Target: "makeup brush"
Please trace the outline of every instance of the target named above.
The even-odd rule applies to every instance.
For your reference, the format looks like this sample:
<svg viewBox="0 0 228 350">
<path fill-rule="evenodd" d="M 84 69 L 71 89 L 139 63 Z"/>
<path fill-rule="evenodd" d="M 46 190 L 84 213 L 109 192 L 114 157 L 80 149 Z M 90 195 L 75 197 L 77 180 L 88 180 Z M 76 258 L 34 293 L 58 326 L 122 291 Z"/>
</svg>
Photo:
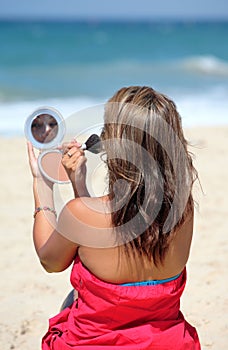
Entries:
<svg viewBox="0 0 228 350">
<path fill-rule="evenodd" d="M 102 149 L 101 144 L 101 140 L 99 136 L 95 134 L 92 134 L 87 140 L 86 142 L 82 144 L 81 149 L 90 151 L 91 152 L 96 154 L 100 153 Z"/>
</svg>

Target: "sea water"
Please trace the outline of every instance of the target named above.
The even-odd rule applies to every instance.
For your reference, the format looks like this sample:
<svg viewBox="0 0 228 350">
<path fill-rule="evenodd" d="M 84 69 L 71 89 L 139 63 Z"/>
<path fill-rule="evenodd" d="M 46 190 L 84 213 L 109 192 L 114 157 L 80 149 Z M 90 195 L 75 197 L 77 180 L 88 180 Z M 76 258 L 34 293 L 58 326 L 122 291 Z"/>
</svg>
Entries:
<svg viewBox="0 0 228 350">
<path fill-rule="evenodd" d="M 148 85 L 165 94 L 174 100 L 181 115 L 184 126 L 228 124 L 228 22 L 109 22 L 101 21 L 67 22 L 6 22 L 0 22 L 0 135 L 11 136 L 23 134 L 24 123 L 28 115 L 40 106 L 52 106 L 59 110 L 65 118 L 78 111 L 102 104 L 117 90 L 123 86 L 136 85 Z M 99 123 L 97 116 L 91 112 L 86 114 L 86 119 L 78 121 L 82 127 Z"/>
</svg>

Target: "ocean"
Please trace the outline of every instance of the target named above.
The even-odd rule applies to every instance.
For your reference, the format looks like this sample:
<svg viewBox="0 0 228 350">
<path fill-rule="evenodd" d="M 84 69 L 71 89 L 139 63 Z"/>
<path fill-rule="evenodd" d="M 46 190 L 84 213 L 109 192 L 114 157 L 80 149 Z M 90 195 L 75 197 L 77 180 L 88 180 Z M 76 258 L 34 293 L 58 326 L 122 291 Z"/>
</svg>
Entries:
<svg viewBox="0 0 228 350">
<path fill-rule="evenodd" d="M 23 135 L 25 120 L 32 111 L 41 106 L 52 106 L 59 110 L 65 118 L 77 111 L 104 103 L 110 97 L 122 86 L 137 85 L 148 85 L 165 94 L 174 100 L 181 115 L 184 127 L 203 125 L 222 125 L 228 123 L 228 22 L 123 22 L 88 21 L 80 22 L 25 22 L 1 21 L 0 29 L 0 135 L 5 136 Z M 91 114 L 86 125 L 96 123 L 96 117 Z"/>
</svg>

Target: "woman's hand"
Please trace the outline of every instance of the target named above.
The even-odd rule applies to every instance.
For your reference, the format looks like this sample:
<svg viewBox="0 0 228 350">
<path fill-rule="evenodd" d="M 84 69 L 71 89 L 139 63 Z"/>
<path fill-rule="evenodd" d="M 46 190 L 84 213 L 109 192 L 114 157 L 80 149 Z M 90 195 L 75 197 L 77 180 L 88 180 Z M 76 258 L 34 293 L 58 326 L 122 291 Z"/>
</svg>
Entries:
<svg viewBox="0 0 228 350">
<path fill-rule="evenodd" d="M 84 151 L 80 149 L 81 144 L 74 140 L 68 143 L 64 143 L 61 148 L 63 152 L 62 163 L 65 169 L 72 184 L 76 197 L 87 196 L 89 195 L 86 186 L 86 163 L 87 159 L 85 156 Z"/>
<path fill-rule="evenodd" d="M 53 187 L 53 183 L 43 177 L 39 169 L 38 164 L 37 158 L 34 152 L 33 146 L 32 146 L 31 142 L 28 141 L 27 144 L 28 156 L 29 160 L 29 164 L 34 181 L 38 181 L 37 180 L 45 182 L 49 187 Z"/>
<path fill-rule="evenodd" d="M 39 170 L 37 159 L 37 157 L 35 155 L 33 147 L 31 143 L 31 142 L 28 141 L 27 144 L 28 155 L 29 159 L 29 163 L 31 171 L 33 178 L 41 178 L 42 176 Z"/>
</svg>

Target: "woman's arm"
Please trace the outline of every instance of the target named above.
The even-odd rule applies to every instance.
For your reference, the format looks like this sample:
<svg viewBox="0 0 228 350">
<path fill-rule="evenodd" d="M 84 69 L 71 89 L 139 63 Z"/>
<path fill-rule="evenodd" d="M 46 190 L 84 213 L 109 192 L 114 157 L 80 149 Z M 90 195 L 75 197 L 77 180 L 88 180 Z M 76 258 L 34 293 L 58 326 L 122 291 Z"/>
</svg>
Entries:
<svg viewBox="0 0 228 350">
<path fill-rule="evenodd" d="M 87 189 L 86 184 L 86 163 L 87 159 L 84 155 L 84 151 L 80 149 L 81 144 L 74 140 L 69 143 L 63 144 L 61 148 L 64 154 L 62 161 L 63 166 L 64 166 L 69 178 L 71 181 L 75 196 L 75 198 L 82 197 L 89 197 L 90 195 Z"/>
<path fill-rule="evenodd" d="M 28 143 L 28 151 L 30 167 L 33 177 L 33 188 L 35 208 L 44 208 L 36 213 L 34 220 L 33 233 L 34 246 L 41 263 L 48 272 L 57 272 L 65 270 L 72 262 L 76 254 L 78 246 L 76 243 L 72 242 L 66 238 L 56 230 L 57 223 L 55 215 L 53 211 L 47 210 L 43 207 L 54 209 L 53 192 L 53 183 L 50 182 L 43 178 L 39 171 L 36 158 L 31 143 Z M 74 183 L 72 183 L 76 196 L 82 191 L 84 195 L 86 193 L 85 178 L 86 171 L 85 168 L 85 159 L 84 155 L 77 148 L 72 150 L 74 154 L 74 160 L 70 165 L 67 161 L 67 154 L 64 154 L 63 159 L 63 165 L 66 166 L 67 170 L 74 179 Z M 76 162 L 78 166 L 74 166 Z M 80 171 L 80 166 L 83 171 Z"/>
<path fill-rule="evenodd" d="M 40 210 L 35 216 L 33 230 L 33 238 L 35 249 L 42 265 L 47 272 L 59 272 L 65 270 L 72 262 L 76 254 L 77 248 L 78 246 L 57 232 L 56 228 L 57 224 L 56 218 L 54 213 L 48 210 Z M 33 189 L 34 193 L 35 208 L 46 206 L 44 207 L 54 208 L 53 193 L 53 185 L 50 185 L 43 180 L 38 179 L 34 179 Z"/>
</svg>

